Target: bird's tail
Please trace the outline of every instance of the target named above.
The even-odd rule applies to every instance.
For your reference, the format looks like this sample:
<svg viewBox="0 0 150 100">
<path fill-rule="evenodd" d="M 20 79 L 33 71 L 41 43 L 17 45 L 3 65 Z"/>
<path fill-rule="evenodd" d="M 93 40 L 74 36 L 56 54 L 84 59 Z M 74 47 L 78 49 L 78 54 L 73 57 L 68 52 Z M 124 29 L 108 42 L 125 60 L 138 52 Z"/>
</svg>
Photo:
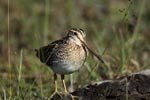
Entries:
<svg viewBox="0 0 150 100">
<path fill-rule="evenodd" d="M 39 57 L 39 50 L 38 49 L 34 49 L 35 52 L 37 57 Z"/>
</svg>

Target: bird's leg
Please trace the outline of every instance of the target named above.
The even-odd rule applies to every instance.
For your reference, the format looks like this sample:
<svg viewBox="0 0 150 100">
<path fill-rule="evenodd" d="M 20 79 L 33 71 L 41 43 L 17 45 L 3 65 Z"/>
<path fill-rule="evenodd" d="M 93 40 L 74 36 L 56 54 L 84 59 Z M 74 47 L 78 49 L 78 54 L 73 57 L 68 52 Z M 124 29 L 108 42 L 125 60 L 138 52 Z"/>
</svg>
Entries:
<svg viewBox="0 0 150 100">
<path fill-rule="evenodd" d="M 64 79 L 65 77 L 66 76 L 62 75 L 61 76 L 62 83 L 66 94 L 67 93 L 68 93 Z"/>
<path fill-rule="evenodd" d="M 75 95 L 69 94 L 69 92 L 67 90 L 66 85 L 64 80 L 65 76 L 63 75 L 61 75 L 61 78 L 62 82 L 65 92 L 65 94 L 69 95 L 72 99 L 72 100 L 76 100 L 73 98 L 80 98 L 77 96 L 73 96 Z"/>
<path fill-rule="evenodd" d="M 58 92 L 57 85 L 57 74 L 54 74 L 54 80 L 55 92 Z"/>
<path fill-rule="evenodd" d="M 57 85 L 57 75 L 58 74 L 54 73 L 54 85 L 55 89 L 51 96 L 50 97 L 51 99 L 54 95 L 58 94 L 59 96 Z"/>
</svg>

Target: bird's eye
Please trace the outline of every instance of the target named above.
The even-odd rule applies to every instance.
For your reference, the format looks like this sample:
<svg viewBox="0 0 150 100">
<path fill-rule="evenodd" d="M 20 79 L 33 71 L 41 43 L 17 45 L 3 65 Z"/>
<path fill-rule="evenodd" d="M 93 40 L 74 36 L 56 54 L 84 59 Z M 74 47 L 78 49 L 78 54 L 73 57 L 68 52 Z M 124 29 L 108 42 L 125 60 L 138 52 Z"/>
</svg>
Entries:
<svg viewBox="0 0 150 100">
<path fill-rule="evenodd" d="M 77 35 L 77 33 L 75 32 L 72 33 L 75 35 Z"/>
</svg>

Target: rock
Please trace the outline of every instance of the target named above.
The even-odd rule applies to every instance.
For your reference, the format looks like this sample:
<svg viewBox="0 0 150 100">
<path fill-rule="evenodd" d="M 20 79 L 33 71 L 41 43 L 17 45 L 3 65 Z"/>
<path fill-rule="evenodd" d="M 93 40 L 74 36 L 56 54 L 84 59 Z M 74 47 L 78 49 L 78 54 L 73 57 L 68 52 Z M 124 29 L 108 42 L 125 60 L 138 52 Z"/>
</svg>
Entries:
<svg viewBox="0 0 150 100">
<path fill-rule="evenodd" d="M 148 69 L 128 76 L 113 80 L 107 80 L 94 83 L 95 84 L 93 84 L 85 86 L 87 87 L 81 88 L 71 93 L 73 95 L 78 97 L 73 99 L 76 100 L 150 100 L 150 69 Z M 54 97 L 57 97 L 55 96 L 51 99 L 53 100 L 72 100 L 71 95 L 70 96 L 70 97 L 63 95 L 62 95 L 60 99 Z"/>
</svg>

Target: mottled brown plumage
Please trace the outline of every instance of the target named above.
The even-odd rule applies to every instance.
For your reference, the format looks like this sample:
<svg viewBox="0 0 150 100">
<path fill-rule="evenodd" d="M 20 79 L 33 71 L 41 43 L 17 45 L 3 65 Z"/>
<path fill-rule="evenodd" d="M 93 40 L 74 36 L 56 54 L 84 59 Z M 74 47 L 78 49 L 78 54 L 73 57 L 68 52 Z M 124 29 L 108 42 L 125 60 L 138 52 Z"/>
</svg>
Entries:
<svg viewBox="0 0 150 100">
<path fill-rule="evenodd" d="M 79 69 L 83 64 L 87 56 L 87 50 L 85 46 L 83 45 L 82 44 L 78 38 L 77 37 L 76 39 L 77 35 L 81 35 L 81 33 L 79 33 L 75 34 L 71 32 L 73 31 L 69 31 L 68 35 L 65 37 L 59 40 L 53 42 L 46 46 L 44 46 L 38 49 L 36 49 L 36 54 L 37 56 L 40 60 L 42 62 L 49 66 L 55 73 L 62 74 L 69 74 L 75 71 L 79 70 Z M 75 32 L 79 32 L 81 31 L 76 29 Z M 81 39 L 83 40 L 84 37 L 82 35 Z"/>
<path fill-rule="evenodd" d="M 88 50 L 93 54 L 100 60 L 103 62 L 101 58 L 95 53 L 86 45 L 85 38 L 85 34 L 83 30 L 81 29 L 75 29 L 73 28 L 69 30 L 67 36 L 59 40 L 53 42 L 46 46 L 40 47 L 40 48 L 35 50 L 37 56 L 40 60 L 42 62 L 49 66 L 54 72 L 55 86 L 55 90 L 57 93 L 57 75 L 55 74 L 60 74 L 62 79 L 63 84 L 66 92 L 67 92 L 64 80 L 64 76 L 65 74 L 69 74 L 74 72 L 80 69 L 81 67 L 84 63 L 86 59 L 88 54 Z"/>
</svg>

